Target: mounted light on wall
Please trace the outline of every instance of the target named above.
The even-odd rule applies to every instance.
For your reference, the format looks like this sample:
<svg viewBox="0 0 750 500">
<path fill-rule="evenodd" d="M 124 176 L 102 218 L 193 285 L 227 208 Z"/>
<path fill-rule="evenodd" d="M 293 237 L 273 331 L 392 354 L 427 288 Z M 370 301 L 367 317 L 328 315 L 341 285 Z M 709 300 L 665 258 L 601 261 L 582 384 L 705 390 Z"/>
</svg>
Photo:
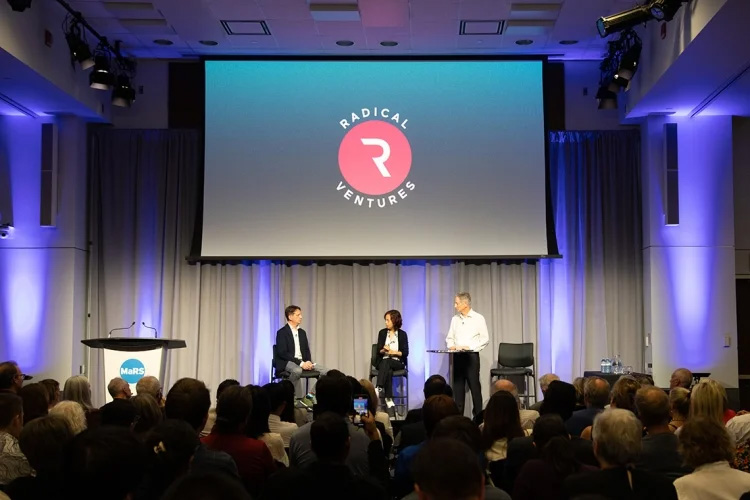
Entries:
<svg viewBox="0 0 750 500">
<path fill-rule="evenodd" d="M 684 2 L 685 3 L 690 0 L 653 0 L 649 6 L 650 13 L 653 18 L 658 21 L 663 21 L 667 22 L 672 20 L 674 16 Z"/>
<path fill-rule="evenodd" d="M 122 74 L 117 76 L 117 81 L 112 93 L 112 104 L 119 107 L 130 107 L 135 100 L 136 95 L 131 83 L 130 78 L 126 75 Z"/>
<path fill-rule="evenodd" d="M 86 70 L 94 66 L 95 62 L 93 56 L 81 30 L 80 25 L 76 22 L 72 22 L 65 31 L 65 36 L 71 55 L 72 61 L 79 62 L 81 69 Z"/>
<path fill-rule="evenodd" d="M 601 37 L 605 37 L 618 32 L 631 29 L 641 24 L 644 24 L 651 20 L 664 21 L 671 21 L 682 4 L 691 0 L 652 0 L 646 2 L 642 5 L 611 15 L 599 18 L 596 22 L 597 29 Z"/>
<path fill-rule="evenodd" d="M 113 88 L 114 84 L 114 76 L 111 72 L 109 53 L 97 47 L 94 59 L 95 63 L 92 71 L 89 76 L 90 86 L 92 88 L 100 90 L 109 90 Z"/>
</svg>

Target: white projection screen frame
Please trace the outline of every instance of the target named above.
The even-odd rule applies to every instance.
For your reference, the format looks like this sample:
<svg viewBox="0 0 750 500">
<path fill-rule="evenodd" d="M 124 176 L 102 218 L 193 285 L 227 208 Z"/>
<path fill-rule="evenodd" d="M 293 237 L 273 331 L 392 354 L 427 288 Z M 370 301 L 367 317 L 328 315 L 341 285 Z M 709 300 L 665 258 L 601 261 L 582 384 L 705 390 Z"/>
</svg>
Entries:
<svg viewBox="0 0 750 500">
<path fill-rule="evenodd" d="M 549 197 L 543 82 L 544 60 L 462 59 L 394 59 L 390 60 L 282 59 L 206 60 L 204 193 L 200 259 L 352 260 L 541 258 L 556 253 Z"/>
</svg>

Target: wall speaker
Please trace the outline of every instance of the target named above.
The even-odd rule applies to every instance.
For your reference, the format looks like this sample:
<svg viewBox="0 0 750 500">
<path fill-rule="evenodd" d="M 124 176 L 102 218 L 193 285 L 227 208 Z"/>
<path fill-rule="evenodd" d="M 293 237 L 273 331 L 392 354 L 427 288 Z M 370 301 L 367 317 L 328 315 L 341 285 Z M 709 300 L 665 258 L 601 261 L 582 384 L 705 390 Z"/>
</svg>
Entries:
<svg viewBox="0 0 750 500">
<path fill-rule="evenodd" d="M 41 179 L 40 202 L 40 226 L 52 227 L 56 226 L 56 221 L 58 210 L 58 132 L 56 124 L 42 124 L 41 157 Z"/>
<path fill-rule="evenodd" d="M 679 217 L 678 150 L 677 123 L 668 123 L 664 125 L 665 139 L 664 143 L 665 173 L 664 205 L 665 209 L 665 225 L 679 225 Z"/>
</svg>

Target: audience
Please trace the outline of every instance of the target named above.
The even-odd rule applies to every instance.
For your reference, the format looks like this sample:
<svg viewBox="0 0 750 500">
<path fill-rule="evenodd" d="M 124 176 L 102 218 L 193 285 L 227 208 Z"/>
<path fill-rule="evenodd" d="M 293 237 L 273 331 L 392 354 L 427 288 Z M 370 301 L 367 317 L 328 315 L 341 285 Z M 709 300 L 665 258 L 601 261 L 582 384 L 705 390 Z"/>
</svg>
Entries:
<svg viewBox="0 0 750 500">
<path fill-rule="evenodd" d="M 612 388 L 611 394 L 610 407 L 629 410 L 638 416 L 635 401 L 636 392 L 640 389 L 640 384 L 632 375 L 623 375 L 617 380 Z"/>
<path fill-rule="evenodd" d="M 142 441 L 148 432 L 162 422 L 164 415 L 156 400 L 149 393 L 137 394 L 131 401 L 135 410 L 135 421 L 133 427 L 134 434 Z"/>
<path fill-rule="evenodd" d="M 670 390 L 669 397 L 671 419 L 669 425 L 671 431 L 674 432 L 682 426 L 688 417 L 690 406 L 690 390 L 681 387 L 677 387 Z"/>
<path fill-rule="evenodd" d="M 23 401 L 23 411 L 24 425 L 37 418 L 47 415 L 49 412 L 49 405 L 48 392 L 46 387 L 39 383 L 33 383 L 22 387 L 18 393 Z"/>
<path fill-rule="evenodd" d="M 520 423 L 517 400 L 511 393 L 502 390 L 495 393 L 490 399 L 485 410 L 485 419 L 482 430 L 483 445 L 488 462 L 492 462 L 505 459 L 507 455 L 507 446 L 512 439 L 526 435 Z"/>
<path fill-rule="evenodd" d="M 549 385 L 553 380 L 559 380 L 559 378 L 556 374 L 552 373 L 542 375 L 539 379 L 539 383 L 542 394 L 542 399 L 543 399 Z M 538 400 L 528 409 L 533 410 L 538 412 L 541 407 L 542 400 Z"/>
<path fill-rule="evenodd" d="M 91 429 L 99 425 L 101 416 L 99 410 L 93 407 L 91 399 L 91 388 L 88 380 L 84 375 L 79 375 L 68 378 L 64 384 L 62 400 L 75 401 L 81 405 L 86 415 L 87 423 L 87 428 Z"/>
<path fill-rule="evenodd" d="M 386 412 L 380 411 L 380 402 L 375 387 L 372 382 L 366 379 L 360 379 L 359 382 L 369 397 L 369 408 L 375 415 L 376 422 L 382 423 L 385 431 L 392 440 L 394 438 L 393 429 L 389 414 Z"/>
<path fill-rule="evenodd" d="M 690 370 L 683 368 L 677 368 L 672 374 L 670 378 L 670 382 L 669 389 L 671 390 L 675 388 L 680 387 L 686 389 L 690 389 L 693 382 L 693 376 Z"/>
<path fill-rule="evenodd" d="M 225 475 L 216 473 L 208 473 L 206 474 L 184 476 L 173 484 L 165 493 L 161 500 L 251 500 L 251 497 L 245 490 L 239 482 Z M 295 487 L 295 491 L 299 492 L 300 487 Z"/>
<path fill-rule="evenodd" d="M 414 465 L 414 488 L 419 500 L 482 500 L 484 496 L 484 490 L 485 479 L 478 457 L 471 448 L 462 442 L 452 439 L 435 439 L 425 444 L 417 456 Z"/>
<path fill-rule="evenodd" d="M 491 388 L 491 396 L 500 391 L 506 391 L 512 394 L 516 400 L 519 413 L 519 416 L 522 428 L 530 430 L 533 426 L 534 422 L 539 416 L 539 412 L 535 410 L 522 409 L 518 394 L 517 386 L 510 380 L 500 378 L 494 382 Z M 484 410 L 480 410 L 473 419 L 477 425 L 481 425 L 484 420 Z"/>
<path fill-rule="evenodd" d="M 45 379 L 38 382 L 46 388 L 48 392 L 49 406 L 50 409 L 60 402 L 61 395 L 60 392 L 60 386 L 59 382 L 53 379 Z"/>
<path fill-rule="evenodd" d="M 151 395 L 160 407 L 163 406 L 163 395 L 160 381 L 155 376 L 144 376 L 136 384 L 136 395 L 148 394 Z"/>
<path fill-rule="evenodd" d="M 586 409 L 575 411 L 572 415 L 566 422 L 566 428 L 571 436 L 580 436 L 584 429 L 592 425 L 595 417 L 602 412 L 609 401 L 610 397 L 610 385 L 605 379 L 594 376 L 586 379 L 584 385 L 584 402 Z"/>
<path fill-rule="evenodd" d="M 670 479 L 632 466 L 641 450 L 642 425 L 630 410 L 611 408 L 602 412 L 595 417 L 592 432 L 594 452 L 601 467 L 601 471 L 584 472 L 567 477 L 563 484 L 564 495 L 568 498 L 577 498 L 583 495 L 597 495 L 602 498 L 615 499 L 643 499 L 666 500 L 678 498 Z"/>
<path fill-rule="evenodd" d="M 5 392 L 18 393 L 23 385 L 26 376 L 21 371 L 18 365 L 15 361 L 7 361 L 0 363 L 0 392 Z"/>
<path fill-rule="evenodd" d="M 86 430 L 87 426 L 86 415 L 81 405 L 73 401 L 62 401 L 49 410 L 49 415 L 58 415 L 65 419 L 74 435 L 76 435 Z"/>
<path fill-rule="evenodd" d="M 663 390 L 652 386 L 646 386 L 637 391 L 635 401 L 640 420 L 646 431 L 646 435 L 642 439 L 642 449 L 635 463 L 638 468 L 663 475 L 673 480 L 692 471 L 683 466 L 683 459 L 678 451 L 678 438 L 672 432 L 669 426 L 670 415 L 669 398 Z"/>
<path fill-rule="evenodd" d="M 587 408 L 586 407 L 584 399 L 585 386 L 586 378 L 582 377 L 576 377 L 573 382 L 576 394 L 576 406 L 575 411 Z"/>
<path fill-rule="evenodd" d="M 20 397 L 11 392 L 0 393 L 0 486 L 5 486 L 18 477 L 32 476 L 33 471 L 21 449 L 18 440 L 23 427 L 23 403 Z"/>
<path fill-rule="evenodd" d="M 679 449 L 687 465 L 696 470 L 674 482 L 679 500 L 718 500 L 739 498 L 743 493 L 750 491 L 750 474 L 730 468 L 734 455 L 734 445 L 724 425 L 713 417 L 692 415 L 682 427 L 679 437 Z"/>
<path fill-rule="evenodd" d="M 114 399 L 129 399 L 132 395 L 129 383 L 120 377 L 115 377 L 108 383 L 107 389 L 110 395 Z"/>
<path fill-rule="evenodd" d="M 209 410 L 208 418 L 206 424 L 200 434 L 200 437 L 204 437 L 208 435 L 214 427 L 216 419 L 216 408 L 212 406 Z M 226 379 L 220 383 L 217 389 L 216 394 L 216 399 L 217 403 L 222 392 L 228 387 L 233 386 L 237 386 L 241 385 L 238 380 L 232 379 Z"/>
<path fill-rule="evenodd" d="M 705 417 L 713 420 L 723 426 L 725 423 L 724 419 L 725 403 L 727 398 L 725 389 L 716 381 L 712 379 L 704 378 L 692 388 L 690 395 L 690 407 L 688 420 L 698 417 Z M 679 428 L 675 433 L 679 435 L 682 431 Z"/>
<path fill-rule="evenodd" d="M 269 426 L 270 406 L 270 401 L 267 390 L 258 386 L 250 386 L 252 397 L 252 408 L 246 432 L 249 437 L 260 440 L 265 443 L 275 461 L 287 467 L 289 466 L 289 460 L 285 449 L 283 440 L 280 434 L 271 432 Z"/>
<path fill-rule="evenodd" d="M 307 423 L 308 423 L 308 413 L 306 408 L 299 408 L 295 405 L 296 391 L 294 384 L 288 380 L 285 379 L 278 383 L 283 387 L 286 398 L 286 403 L 284 411 L 280 416 L 281 421 L 289 423 L 295 423 L 299 428 Z"/>
<path fill-rule="evenodd" d="M 102 406 L 100 413 L 100 424 L 104 426 L 115 426 L 119 427 L 132 428 L 136 421 L 137 414 L 135 406 L 132 400 L 128 399 L 116 399 Z"/>
<path fill-rule="evenodd" d="M 282 420 L 282 415 L 286 412 L 288 401 L 287 395 L 288 393 L 283 383 L 271 383 L 264 386 L 268 392 L 271 408 L 271 413 L 269 414 L 268 423 L 270 432 L 277 433 L 282 437 L 284 448 L 288 448 L 291 437 L 298 428 L 296 423 Z M 292 395 L 292 407 L 293 405 L 293 393 Z"/>
<path fill-rule="evenodd" d="M 417 408 L 409 411 L 403 423 L 401 430 L 394 440 L 394 447 L 402 450 L 410 446 L 416 445 L 423 442 L 427 438 L 427 434 L 423 420 L 423 408 Z M 424 399 L 425 403 L 430 397 L 438 395 L 445 395 L 452 398 L 453 396 L 452 390 L 442 375 L 432 375 L 426 380 L 423 389 Z"/>
</svg>

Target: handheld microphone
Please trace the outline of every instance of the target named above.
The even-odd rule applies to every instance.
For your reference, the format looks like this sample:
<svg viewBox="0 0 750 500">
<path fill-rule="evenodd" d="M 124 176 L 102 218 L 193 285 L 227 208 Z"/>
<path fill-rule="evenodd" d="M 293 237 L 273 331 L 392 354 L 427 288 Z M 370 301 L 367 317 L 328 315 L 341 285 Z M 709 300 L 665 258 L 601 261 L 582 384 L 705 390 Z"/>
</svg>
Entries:
<svg viewBox="0 0 750 500">
<path fill-rule="evenodd" d="M 154 338 L 158 338 L 158 332 L 156 328 L 146 325 L 145 322 L 142 322 L 142 326 L 143 326 L 146 328 L 154 331 Z"/>
<path fill-rule="evenodd" d="M 128 330 L 131 328 L 135 325 L 135 321 L 134 321 L 127 327 L 115 328 L 109 331 L 108 338 L 111 338 L 112 333 L 115 331 Z"/>
</svg>

